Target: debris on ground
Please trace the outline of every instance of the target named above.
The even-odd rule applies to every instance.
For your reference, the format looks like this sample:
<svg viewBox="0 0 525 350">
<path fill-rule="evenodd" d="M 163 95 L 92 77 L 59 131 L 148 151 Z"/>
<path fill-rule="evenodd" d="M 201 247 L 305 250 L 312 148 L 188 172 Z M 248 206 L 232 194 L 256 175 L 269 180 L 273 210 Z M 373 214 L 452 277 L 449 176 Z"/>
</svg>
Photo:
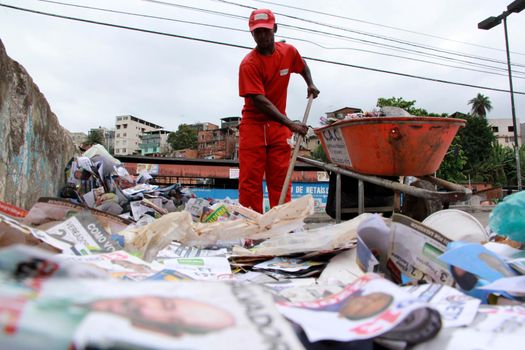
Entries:
<svg viewBox="0 0 525 350">
<path fill-rule="evenodd" d="M 110 158 L 97 161 L 96 156 L 105 154 L 99 149 L 74 162 L 79 183 L 70 182 L 68 198 L 41 198 L 28 212 L 0 202 L 0 297 L 2 304 L 0 347 L 8 349 L 128 349 L 244 349 L 248 346 L 252 349 L 518 349 L 525 330 L 525 234 L 523 230 L 524 192 L 510 196 L 495 207 L 486 228 L 470 214 L 452 209 L 439 211 L 421 222 L 400 214 L 387 218 L 377 214 L 362 214 L 349 221 L 307 228 L 303 220 L 313 213 L 314 200 L 306 196 L 259 214 L 232 201 L 196 198 L 191 191 L 178 185 L 163 187 L 147 183 L 139 183 Z"/>
</svg>

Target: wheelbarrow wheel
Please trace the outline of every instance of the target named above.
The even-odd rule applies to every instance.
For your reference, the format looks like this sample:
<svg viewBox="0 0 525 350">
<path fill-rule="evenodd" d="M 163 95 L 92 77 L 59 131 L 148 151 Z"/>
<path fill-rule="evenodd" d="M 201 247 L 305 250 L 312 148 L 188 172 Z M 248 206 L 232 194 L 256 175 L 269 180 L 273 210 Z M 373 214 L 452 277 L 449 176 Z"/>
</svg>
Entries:
<svg viewBox="0 0 525 350">
<path fill-rule="evenodd" d="M 423 221 L 426 217 L 433 213 L 443 209 L 443 205 L 441 201 L 437 200 L 421 198 L 404 194 L 403 204 L 401 209 L 401 213 L 414 219 L 419 221 Z M 431 182 L 424 180 L 417 180 L 410 185 L 412 186 L 428 190 L 435 191 L 435 187 Z"/>
</svg>

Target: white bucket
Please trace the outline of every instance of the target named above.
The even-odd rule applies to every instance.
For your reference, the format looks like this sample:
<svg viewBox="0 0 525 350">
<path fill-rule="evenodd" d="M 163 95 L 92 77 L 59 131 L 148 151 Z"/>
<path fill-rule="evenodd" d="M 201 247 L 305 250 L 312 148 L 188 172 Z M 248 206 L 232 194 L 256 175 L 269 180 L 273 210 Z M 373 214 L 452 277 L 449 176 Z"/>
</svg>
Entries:
<svg viewBox="0 0 525 350">
<path fill-rule="evenodd" d="M 456 209 L 446 209 L 433 213 L 421 222 L 427 226 L 436 230 L 450 239 L 454 241 L 461 241 L 475 243 L 487 242 L 489 236 L 482 224 L 473 216 L 463 211 Z"/>
</svg>

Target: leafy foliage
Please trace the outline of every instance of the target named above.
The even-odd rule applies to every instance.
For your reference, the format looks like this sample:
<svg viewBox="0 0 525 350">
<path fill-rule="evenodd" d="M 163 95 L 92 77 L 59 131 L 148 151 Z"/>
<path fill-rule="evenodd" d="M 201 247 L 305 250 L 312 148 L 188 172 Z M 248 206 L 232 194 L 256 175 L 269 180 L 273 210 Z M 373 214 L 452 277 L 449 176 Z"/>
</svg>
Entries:
<svg viewBox="0 0 525 350">
<path fill-rule="evenodd" d="M 515 177 L 515 167 L 514 152 L 512 148 L 503 146 L 495 142 L 492 146 L 485 162 L 480 163 L 476 170 L 476 174 L 475 180 L 487 182 L 500 186 L 509 184 L 509 177 Z"/>
<path fill-rule="evenodd" d="M 92 129 L 89 133 L 86 139 L 85 143 L 90 146 L 96 144 L 103 144 L 104 142 L 104 137 L 102 131 L 103 130 L 96 129 Z"/>
<path fill-rule="evenodd" d="M 482 179 L 483 175 L 478 173 L 482 164 L 489 161 L 489 157 L 492 151 L 493 146 L 496 142 L 496 138 L 486 119 L 473 116 L 466 116 L 465 118 L 467 122 L 465 127 L 459 130 L 459 142 L 467 158 L 467 162 L 465 165 L 466 172 L 470 174 L 473 179 L 478 178 Z"/>
<path fill-rule="evenodd" d="M 177 131 L 173 132 L 168 135 L 168 142 L 171 146 L 173 150 L 190 149 L 197 149 L 197 131 L 192 127 L 186 124 L 180 124 Z"/>
<path fill-rule="evenodd" d="M 471 115 L 481 117 L 485 118 L 488 111 L 492 110 L 492 105 L 490 99 L 486 96 L 482 94 L 478 93 L 478 95 L 474 98 L 468 101 L 468 105 L 472 105 L 471 110 Z"/>
<path fill-rule="evenodd" d="M 415 106 L 416 100 L 407 101 L 400 97 L 396 98 L 395 96 L 390 98 L 378 98 L 376 105 L 379 107 L 389 106 L 398 107 L 403 109 L 412 115 L 417 116 L 432 116 L 443 117 L 447 115 L 445 114 L 428 113 L 425 109 L 421 108 L 416 108 Z"/>
<path fill-rule="evenodd" d="M 448 181 L 459 183 L 467 181 L 467 176 L 463 172 L 464 167 L 468 160 L 468 159 L 461 145 L 460 141 L 459 136 L 456 136 L 453 141 L 440 167 L 437 172 L 437 176 Z"/>
</svg>

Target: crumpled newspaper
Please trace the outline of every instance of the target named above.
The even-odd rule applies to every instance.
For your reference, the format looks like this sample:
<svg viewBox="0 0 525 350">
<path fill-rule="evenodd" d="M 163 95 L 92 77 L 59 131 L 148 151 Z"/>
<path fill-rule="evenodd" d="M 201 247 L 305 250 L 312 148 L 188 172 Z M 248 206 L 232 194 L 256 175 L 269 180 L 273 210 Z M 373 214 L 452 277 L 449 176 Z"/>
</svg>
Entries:
<svg viewBox="0 0 525 350">
<path fill-rule="evenodd" d="M 201 248 L 216 246 L 222 242 L 238 242 L 245 239 L 266 239 L 283 235 L 291 231 L 302 229 L 304 225 L 304 218 L 314 213 L 314 201 L 312 195 L 307 195 L 298 199 L 273 208 L 265 214 L 260 214 L 250 209 L 237 205 L 229 204 L 229 211 L 241 214 L 234 220 L 218 221 L 210 223 L 193 222 L 191 212 L 184 211 L 167 214 L 147 225 L 139 227 L 132 227 L 118 233 L 123 236 L 125 244 L 124 249 L 132 253 L 137 253 L 143 259 L 149 262 L 155 258 L 160 250 L 164 249 L 174 240 L 186 245 Z"/>
<path fill-rule="evenodd" d="M 147 225 L 137 227 L 133 227 L 123 230 L 117 234 L 124 237 L 124 249 L 130 253 L 137 254 L 145 261 L 150 262 L 156 257 L 159 251 L 167 247 L 173 240 L 182 241 L 186 240 L 188 236 L 193 234 L 192 222 L 191 215 L 187 212 L 174 212 L 165 215 Z"/>
</svg>

